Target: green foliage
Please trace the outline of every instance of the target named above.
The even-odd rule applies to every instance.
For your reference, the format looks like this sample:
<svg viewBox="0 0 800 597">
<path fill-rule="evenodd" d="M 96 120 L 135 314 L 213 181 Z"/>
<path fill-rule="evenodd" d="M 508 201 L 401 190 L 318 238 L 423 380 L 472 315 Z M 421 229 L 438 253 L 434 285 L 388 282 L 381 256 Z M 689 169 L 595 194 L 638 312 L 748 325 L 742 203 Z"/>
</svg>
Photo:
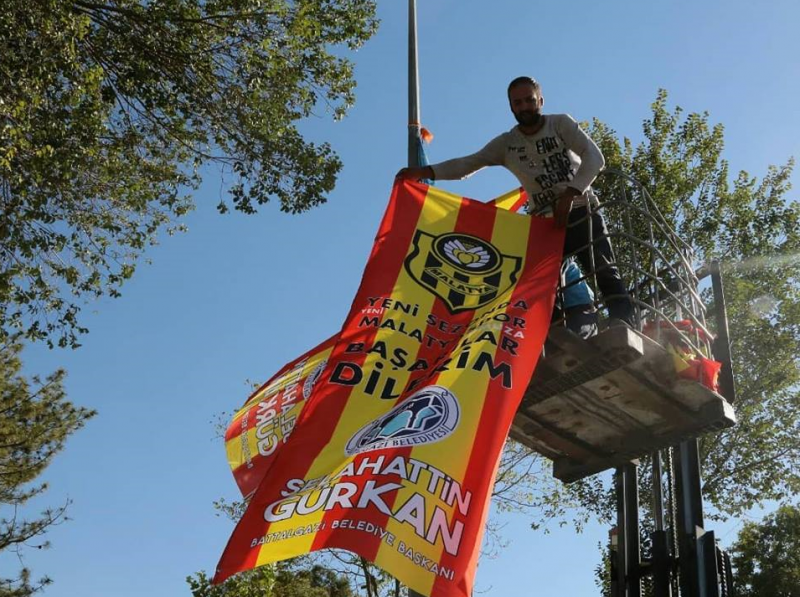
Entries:
<svg viewBox="0 0 800 597">
<path fill-rule="evenodd" d="M 643 123 L 644 140 L 633 150 L 629 140 L 618 141 L 615 133 L 598 121 L 591 131 L 608 157 L 609 166 L 632 174 L 650 193 L 664 217 L 695 250 L 697 265 L 716 259 L 722 261 L 734 369 L 737 385 L 737 427 L 702 438 L 704 497 L 722 517 L 735 516 L 767 500 L 781 500 L 800 491 L 800 422 L 798 418 L 800 370 L 800 285 L 800 204 L 787 198 L 794 163 L 791 159 L 781 167 L 771 166 L 761 180 L 742 170 L 730 183 L 729 164 L 723 159 L 724 143 L 722 124 L 710 125 L 708 112 L 684 114 L 680 107 L 669 110 L 667 93 L 662 89 L 652 107 L 652 116 Z M 710 312 L 713 305 L 708 291 L 705 296 Z"/>
<path fill-rule="evenodd" d="M 212 585 L 209 577 L 202 571 L 186 579 L 193 597 L 274 597 L 275 575 L 275 570 L 273 566 L 264 566 L 233 576 L 220 585 Z"/>
<path fill-rule="evenodd" d="M 304 567 L 302 561 L 295 560 L 291 562 L 278 564 L 275 588 L 275 597 L 352 597 L 352 592 L 350 586 L 346 578 L 327 568 L 316 564 Z"/>
<path fill-rule="evenodd" d="M 306 556 L 275 564 L 263 566 L 235 575 L 219 585 L 212 585 L 209 577 L 202 571 L 186 579 L 192 593 L 193 597 L 353 597 L 353 593 L 346 576 L 336 571 L 312 562 Z"/>
<path fill-rule="evenodd" d="M 329 145 L 306 141 L 295 126 L 321 105 L 339 119 L 354 101 L 353 65 L 341 55 L 341 45 L 354 50 L 376 31 L 374 0 L 105 0 L 6 0 L 0 4 L 0 316 L 4 330 L 22 330 L 28 338 L 75 346 L 83 329 L 78 321 L 79 299 L 118 294 L 121 284 L 133 274 L 137 258 L 162 230 L 175 231 L 176 221 L 193 207 L 190 191 L 198 186 L 206 164 L 218 165 L 228 180 L 230 203 L 243 213 L 255 213 L 257 206 L 275 198 L 285 212 L 299 213 L 323 203 L 342 164 Z M 223 199 L 218 208 L 226 212 L 229 202 Z"/>
<path fill-rule="evenodd" d="M 600 559 L 594 570 L 595 584 L 599 592 L 599 597 L 613 597 L 611 593 L 611 576 L 612 570 L 609 550 L 609 546 L 598 543 L 598 551 L 600 555 Z"/>
<path fill-rule="evenodd" d="M 735 577 L 736 594 L 742 597 L 790 597 L 800 594 L 800 509 L 796 506 L 783 506 L 759 523 L 746 523 L 740 532 L 731 550 Z"/>
<path fill-rule="evenodd" d="M 22 549 L 33 539 L 42 536 L 50 526 L 64 520 L 66 505 L 43 511 L 38 518 L 28 520 L 23 518 L 21 509 L 27 501 L 45 491 L 46 484 L 31 485 L 50 463 L 55 454 L 62 449 L 67 438 L 93 416 L 94 412 L 74 405 L 67 400 L 63 387 L 64 371 L 60 369 L 43 380 L 36 377 L 29 380 L 20 375 L 21 363 L 19 356 L 22 347 L 17 343 L 9 343 L 0 348 L 0 554 L 21 556 Z M 33 582 L 28 570 L 24 568 L 16 579 L 0 579 L 0 597 L 26 597 L 50 581 L 46 578 Z M 48 547 L 46 542 L 35 547 Z"/>
</svg>

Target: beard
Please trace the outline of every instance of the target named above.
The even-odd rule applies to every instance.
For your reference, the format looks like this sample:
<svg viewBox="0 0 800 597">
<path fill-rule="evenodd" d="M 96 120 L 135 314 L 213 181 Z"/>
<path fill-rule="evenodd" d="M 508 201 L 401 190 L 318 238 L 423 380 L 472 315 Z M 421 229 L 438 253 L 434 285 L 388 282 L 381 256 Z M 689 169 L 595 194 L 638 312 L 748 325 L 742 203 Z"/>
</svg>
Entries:
<svg viewBox="0 0 800 597">
<path fill-rule="evenodd" d="M 529 110 L 525 110 L 517 113 L 514 113 L 514 117 L 520 125 L 528 127 L 535 126 L 538 124 L 542 117 L 541 112 L 537 111 Z"/>
</svg>

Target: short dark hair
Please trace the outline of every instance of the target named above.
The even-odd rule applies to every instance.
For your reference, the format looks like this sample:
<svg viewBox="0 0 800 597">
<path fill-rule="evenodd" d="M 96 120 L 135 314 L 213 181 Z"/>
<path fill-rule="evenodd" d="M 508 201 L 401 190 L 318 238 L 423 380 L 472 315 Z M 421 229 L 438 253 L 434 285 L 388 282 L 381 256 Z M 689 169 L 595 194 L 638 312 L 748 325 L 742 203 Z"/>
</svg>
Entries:
<svg viewBox="0 0 800 597">
<path fill-rule="evenodd" d="M 531 77 L 527 76 L 521 76 L 512 80 L 509 84 L 507 90 L 508 95 L 513 88 L 523 85 L 529 85 L 533 87 L 535 92 L 540 92 L 541 88 L 540 84 L 536 80 Z"/>
</svg>

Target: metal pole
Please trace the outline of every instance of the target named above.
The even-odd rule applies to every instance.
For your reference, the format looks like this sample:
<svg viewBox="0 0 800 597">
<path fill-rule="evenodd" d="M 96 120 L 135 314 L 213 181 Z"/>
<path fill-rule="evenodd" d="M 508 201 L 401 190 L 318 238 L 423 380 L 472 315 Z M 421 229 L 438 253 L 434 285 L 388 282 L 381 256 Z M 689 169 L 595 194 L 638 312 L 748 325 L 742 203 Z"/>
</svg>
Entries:
<svg viewBox="0 0 800 597">
<path fill-rule="evenodd" d="M 409 0 L 408 7 L 408 149 L 408 167 L 415 167 L 420 166 L 417 148 L 417 140 L 419 133 L 419 83 L 417 57 L 416 0 Z M 408 597 L 424 597 L 424 596 L 408 587 Z"/>
<path fill-rule="evenodd" d="M 616 566 L 611 566 L 611 572 L 616 575 L 612 580 L 612 590 L 617 589 L 612 593 L 612 597 L 627 597 L 626 578 L 629 565 L 628 561 L 627 538 L 628 531 L 627 527 L 626 506 L 626 489 L 623 468 L 621 466 L 616 469 L 614 477 L 616 493 L 617 519 L 617 527 Z"/>
<path fill-rule="evenodd" d="M 655 530 L 651 535 L 652 545 L 652 551 L 651 564 L 653 584 L 653 592 L 655 597 L 671 597 L 671 581 L 670 577 L 671 563 L 668 534 L 665 529 L 663 493 L 663 486 L 662 479 L 663 475 L 660 451 L 656 451 L 652 454 L 653 466 L 653 511 Z"/>
<path fill-rule="evenodd" d="M 639 532 L 638 471 L 637 465 L 633 463 L 626 463 L 616 469 L 615 479 L 617 506 L 617 527 L 618 537 L 616 557 L 616 570 L 613 565 L 612 570 L 616 576 L 616 584 L 612 581 L 612 585 L 616 590 L 613 597 L 641 597 L 641 557 Z"/>
<path fill-rule="evenodd" d="M 408 9 L 408 94 L 408 167 L 415 167 L 420 166 L 417 148 L 417 139 L 419 135 L 420 123 L 418 62 L 417 43 L 416 8 L 416 0 L 409 0 Z"/>
<path fill-rule="evenodd" d="M 663 474 L 660 451 L 655 451 L 652 455 L 653 481 L 653 512 L 655 528 L 656 532 L 665 530 L 664 519 L 663 488 L 662 479 Z"/>
<path fill-rule="evenodd" d="M 627 563 L 628 567 L 626 583 L 627 597 L 641 597 L 642 586 L 641 581 L 641 558 L 639 516 L 638 471 L 638 466 L 633 463 L 628 463 L 622 466 L 626 498 L 626 531 L 625 546 L 627 553 Z"/>
<path fill-rule="evenodd" d="M 698 440 L 693 439 L 682 442 L 679 446 L 679 456 L 676 467 L 677 471 L 676 479 L 679 522 L 679 560 L 681 587 L 681 597 L 711 597 L 707 587 L 707 579 L 710 573 L 715 575 L 715 571 L 708 571 L 704 555 L 702 538 L 706 533 L 704 529 Z"/>
</svg>

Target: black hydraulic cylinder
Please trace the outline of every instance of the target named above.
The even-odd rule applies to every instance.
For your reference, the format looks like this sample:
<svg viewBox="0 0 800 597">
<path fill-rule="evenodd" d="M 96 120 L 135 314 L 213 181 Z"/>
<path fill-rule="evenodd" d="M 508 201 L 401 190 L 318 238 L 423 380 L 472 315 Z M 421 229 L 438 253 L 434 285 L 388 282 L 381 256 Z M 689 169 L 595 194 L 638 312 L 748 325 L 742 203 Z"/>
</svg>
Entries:
<svg viewBox="0 0 800 597">
<path fill-rule="evenodd" d="M 672 593 L 671 586 L 671 577 L 672 561 L 671 557 L 668 533 L 662 529 L 651 533 L 652 549 L 651 572 L 652 572 L 653 590 L 654 597 L 671 597 Z"/>
<path fill-rule="evenodd" d="M 720 587 L 717 560 L 717 548 L 715 536 L 713 532 L 710 531 L 705 533 L 697 540 L 700 547 L 700 558 L 702 562 L 701 570 L 702 574 L 701 582 L 704 590 L 703 597 L 720 597 Z"/>
<path fill-rule="evenodd" d="M 615 589 L 614 597 L 641 597 L 641 559 L 639 530 L 638 467 L 633 463 L 628 463 L 617 468 L 615 477 L 617 501 L 617 523 L 618 541 L 616 554 L 617 562 L 615 573 L 616 583 L 611 582 Z"/>
<path fill-rule="evenodd" d="M 627 575 L 627 597 L 641 597 L 641 555 L 639 517 L 638 474 L 638 468 L 636 464 L 629 463 L 623 466 L 626 503 L 626 545 L 628 566 Z"/>
<path fill-rule="evenodd" d="M 705 559 L 701 556 L 698 538 L 704 534 L 702 505 L 701 484 L 698 441 L 695 439 L 682 442 L 679 446 L 678 452 L 679 456 L 676 460 L 676 498 L 678 525 L 676 531 L 678 535 L 680 586 L 681 597 L 707 597 L 705 581 Z"/>
<path fill-rule="evenodd" d="M 616 562 L 611 567 L 612 579 L 611 583 L 612 589 L 612 597 L 626 597 L 626 573 L 628 565 L 627 562 L 626 538 L 625 489 L 623 471 L 622 467 L 618 467 L 614 475 L 616 496 L 617 514 L 617 540 L 616 549 L 614 553 Z"/>
</svg>

